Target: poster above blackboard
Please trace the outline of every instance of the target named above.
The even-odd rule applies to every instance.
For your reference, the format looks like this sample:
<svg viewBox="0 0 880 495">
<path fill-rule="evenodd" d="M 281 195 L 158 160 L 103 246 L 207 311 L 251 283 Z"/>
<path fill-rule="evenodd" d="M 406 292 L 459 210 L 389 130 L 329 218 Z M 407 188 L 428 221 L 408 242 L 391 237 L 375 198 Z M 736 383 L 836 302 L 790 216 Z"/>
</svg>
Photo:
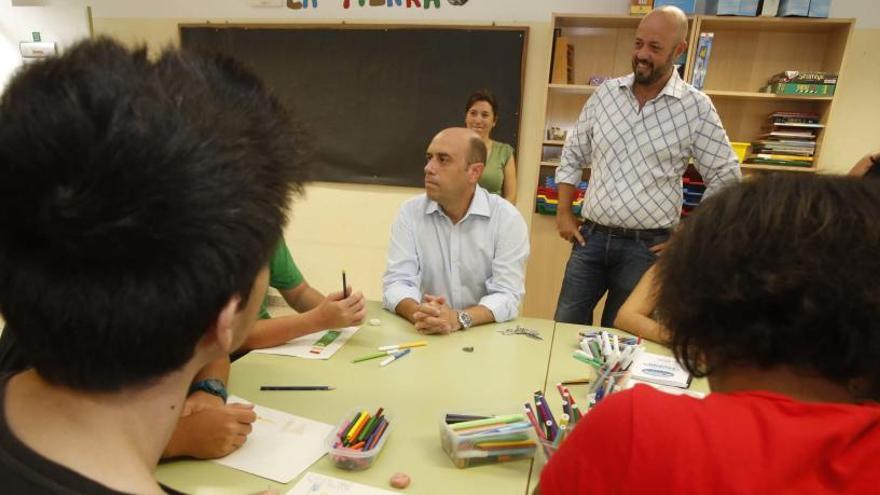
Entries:
<svg viewBox="0 0 880 495">
<path fill-rule="evenodd" d="M 434 134 L 445 127 L 463 125 L 466 99 L 475 89 L 491 89 L 498 101 L 500 118 L 491 138 L 517 146 L 520 116 L 526 28 L 333 26 L 295 25 L 180 25 L 181 43 L 183 47 L 221 51 L 246 63 L 261 77 L 310 134 L 314 179 L 319 181 L 422 186 L 425 149 Z"/>
</svg>

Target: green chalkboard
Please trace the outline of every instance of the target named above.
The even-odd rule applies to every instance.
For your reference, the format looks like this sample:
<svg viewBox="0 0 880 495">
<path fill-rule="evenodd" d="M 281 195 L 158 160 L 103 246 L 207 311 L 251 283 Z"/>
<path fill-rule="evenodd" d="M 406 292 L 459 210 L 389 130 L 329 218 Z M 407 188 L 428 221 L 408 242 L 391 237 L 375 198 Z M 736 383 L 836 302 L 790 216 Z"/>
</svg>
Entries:
<svg viewBox="0 0 880 495">
<path fill-rule="evenodd" d="M 466 99 L 476 89 L 487 88 L 495 93 L 500 109 L 500 120 L 491 137 L 516 147 L 518 141 L 526 35 L 525 28 L 486 28 L 416 27 L 382 28 L 371 26 L 332 27 L 308 25 L 258 26 L 236 25 L 180 25 L 182 47 L 226 52 L 250 65 L 304 126 L 312 141 L 313 179 L 321 181 L 422 186 L 425 148 L 433 135 L 444 127 L 463 125 Z"/>
</svg>

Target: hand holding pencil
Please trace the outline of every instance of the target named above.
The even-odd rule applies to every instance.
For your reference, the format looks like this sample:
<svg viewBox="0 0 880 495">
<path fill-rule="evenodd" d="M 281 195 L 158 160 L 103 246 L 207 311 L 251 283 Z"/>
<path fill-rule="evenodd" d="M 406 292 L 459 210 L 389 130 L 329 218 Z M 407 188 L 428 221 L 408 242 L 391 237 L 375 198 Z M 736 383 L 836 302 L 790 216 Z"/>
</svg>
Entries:
<svg viewBox="0 0 880 495">
<path fill-rule="evenodd" d="M 367 312 L 365 299 L 361 291 L 351 293 L 351 286 L 347 287 L 348 297 L 344 297 L 343 292 L 335 292 L 327 295 L 314 310 L 321 323 L 321 327 L 327 329 L 333 329 L 361 325 L 366 317 Z"/>
</svg>

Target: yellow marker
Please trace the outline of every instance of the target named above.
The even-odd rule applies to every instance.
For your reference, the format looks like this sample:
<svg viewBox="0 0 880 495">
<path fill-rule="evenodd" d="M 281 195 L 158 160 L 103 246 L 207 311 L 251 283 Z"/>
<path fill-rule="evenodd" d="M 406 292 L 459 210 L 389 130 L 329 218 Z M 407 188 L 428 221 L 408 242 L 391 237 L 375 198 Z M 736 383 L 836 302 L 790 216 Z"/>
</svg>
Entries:
<svg viewBox="0 0 880 495">
<path fill-rule="evenodd" d="M 378 348 L 379 351 L 398 350 L 400 349 L 418 347 L 427 345 L 427 341 L 418 341 L 416 342 L 412 342 L 408 343 L 383 346 Z"/>
</svg>

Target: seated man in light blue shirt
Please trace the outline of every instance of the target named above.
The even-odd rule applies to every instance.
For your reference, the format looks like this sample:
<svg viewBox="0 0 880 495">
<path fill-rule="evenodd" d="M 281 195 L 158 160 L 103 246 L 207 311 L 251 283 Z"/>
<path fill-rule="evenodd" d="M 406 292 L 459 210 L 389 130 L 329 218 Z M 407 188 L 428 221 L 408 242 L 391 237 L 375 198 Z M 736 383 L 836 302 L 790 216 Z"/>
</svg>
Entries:
<svg viewBox="0 0 880 495">
<path fill-rule="evenodd" d="M 386 269 L 383 279 L 383 301 L 385 307 L 409 320 L 421 334 L 446 334 L 484 323 L 508 321 L 516 317 L 524 289 L 525 264 L 530 251 L 526 225 L 516 208 L 499 196 L 491 194 L 477 184 L 483 170 L 487 154 L 486 146 L 475 132 L 462 128 L 449 128 L 436 135 L 427 149 L 425 171 L 425 193 L 404 203 L 393 225 Z"/>
</svg>

